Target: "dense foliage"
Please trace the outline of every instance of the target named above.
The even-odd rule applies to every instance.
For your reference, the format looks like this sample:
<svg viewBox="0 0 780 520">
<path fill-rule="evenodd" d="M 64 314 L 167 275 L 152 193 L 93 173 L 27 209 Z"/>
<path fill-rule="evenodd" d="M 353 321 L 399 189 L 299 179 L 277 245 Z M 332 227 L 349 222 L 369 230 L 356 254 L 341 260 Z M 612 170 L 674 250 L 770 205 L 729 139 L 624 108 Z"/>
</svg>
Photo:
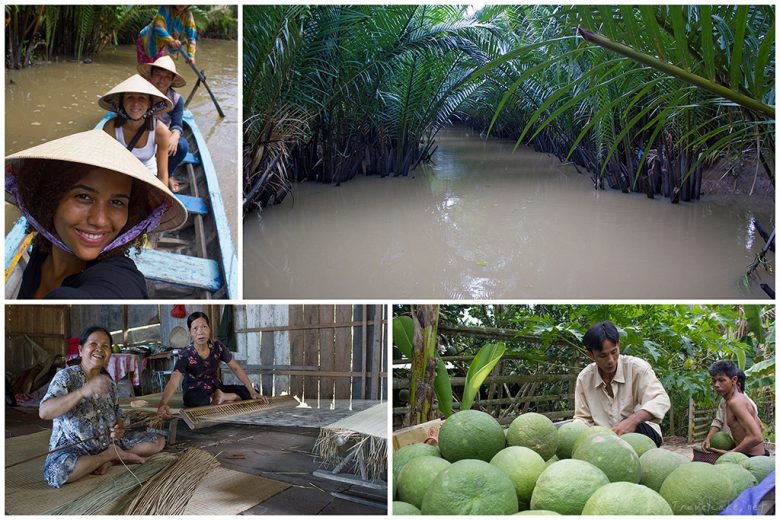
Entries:
<svg viewBox="0 0 780 520">
<path fill-rule="evenodd" d="M 586 169 L 597 186 L 664 195 L 675 201 L 696 198 L 701 185 L 701 164 L 724 160 L 724 170 L 748 162 L 774 182 L 774 6 L 489 6 L 475 12 L 467 6 L 415 6 L 245 6 L 244 11 L 244 166 L 245 211 L 282 200 L 290 190 L 290 181 L 306 179 L 338 184 L 358 174 L 405 175 L 434 152 L 436 131 L 457 119 L 493 135 L 516 138 Z M 578 26 L 625 45 L 635 54 L 631 59 L 579 37 Z M 677 65 L 674 75 L 663 64 Z"/>
<path fill-rule="evenodd" d="M 110 45 L 134 44 L 140 30 L 151 21 L 159 6 L 147 5 L 67 5 L 63 6 L 43 5 L 5 5 L 6 27 L 6 67 L 19 68 L 29 66 L 37 59 L 50 60 L 57 56 L 78 60 L 89 59 Z M 238 15 L 238 5 L 226 6 L 190 6 L 201 37 L 228 39 L 237 39 Z"/>
<path fill-rule="evenodd" d="M 503 371 L 526 375 L 577 373 L 589 362 L 581 342 L 582 336 L 592 324 L 602 320 L 614 321 L 621 334 L 621 353 L 643 358 L 651 364 L 673 401 L 676 435 L 685 435 L 685 418 L 690 397 L 702 408 L 714 407 L 717 403 L 716 395 L 711 388 L 707 367 L 716 359 L 732 359 L 747 372 L 746 392 L 759 406 L 759 415 L 774 437 L 775 369 L 775 310 L 773 306 L 668 305 L 445 305 L 440 307 L 440 331 L 449 325 L 511 330 L 516 331 L 517 340 L 506 340 L 506 353 L 520 355 L 504 363 Z M 483 337 L 454 333 L 448 334 L 440 332 L 440 351 L 445 355 L 473 355 L 488 341 Z M 460 365 L 452 363 L 451 375 L 465 375 Z M 394 315 L 408 314 L 408 308 L 396 306 Z M 665 432 L 669 432 L 668 416 L 663 426 Z"/>
</svg>

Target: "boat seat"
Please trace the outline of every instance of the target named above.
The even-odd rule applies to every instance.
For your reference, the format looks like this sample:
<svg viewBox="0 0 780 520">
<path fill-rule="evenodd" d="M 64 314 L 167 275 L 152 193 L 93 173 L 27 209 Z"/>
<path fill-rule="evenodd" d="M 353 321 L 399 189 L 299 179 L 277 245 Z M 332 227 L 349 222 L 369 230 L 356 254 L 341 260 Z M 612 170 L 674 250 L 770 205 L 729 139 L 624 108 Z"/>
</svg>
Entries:
<svg viewBox="0 0 780 520">
<path fill-rule="evenodd" d="M 199 165 L 200 161 L 198 157 L 197 157 L 191 153 L 187 153 L 187 154 L 182 162 L 182 163 L 187 164 Z"/>
<path fill-rule="evenodd" d="M 202 198 L 185 195 L 176 194 L 176 196 L 183 204 L 189 213 L 192 214 L 204 215 L 208 214 L 208 208 L 206 202 Z"/>
<path fill-rule="evenodd" d="M 135 250 L 131 251 L 130 258 L 134 260 L 138 268 L 146 278 L 173 284 L 197 288 L 215 292 L 221 288 L 223 284 L 218 261 L 153 250 L 144 248 L 137 256 Z"/>
</svg>

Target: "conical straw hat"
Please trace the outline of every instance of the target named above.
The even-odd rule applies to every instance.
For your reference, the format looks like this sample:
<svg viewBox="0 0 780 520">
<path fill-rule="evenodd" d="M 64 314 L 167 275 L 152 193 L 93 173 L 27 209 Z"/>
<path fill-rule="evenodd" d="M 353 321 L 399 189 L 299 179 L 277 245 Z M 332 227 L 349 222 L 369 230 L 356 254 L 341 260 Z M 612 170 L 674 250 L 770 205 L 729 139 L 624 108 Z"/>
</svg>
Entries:
<svg viewBox="0 0 780 520">
<path fill-rule="evenodd" d="M 178 74 L 174 60 L 170 56 L 166 55 L 159 58 L 152 63 L 142 63 L 137 66 L 137 70 L 140 75 L 147 80 L 151 82 L 152 67 L 158 67 L 174 74 L 174 78 L 171 84 L 172 87 L 182 87 L 186 85 L 186 80 L 179 74 Z"/>
<path fill-rule="evenodd" d="M 170 99 L 169 99 L 148 81 L 138 74 L 134 74 L 113 88 L 98 100 L 98 104 L 104 109 L 112 112 L 116 112 L 121 108 L 120 101 L 121 94 L 128 93 L 142 93 L 152 96 L 152 106 L 161 102 L 165 104 L 152 113 L 163 113 L 171 111 L 174 107 Z"/>
<path fill-rule="evenodd" d="M 12 166 L 12 174 L 6 167 L 6 175 L 25 175 L 25 168 L 21 167 L 24 159 L 34 159 L 63 161 L 107 169 L 130 177 L 147 185 L 149 196 L 147 203 L 150 212 L 165 200 L 170 203 L 160 220 L 160 225 L 153 231 L 161 231 L 177 229 L 187 221 L 187 211 L 179 199 L 128 150 L 115 139 L 102 130 L 91 130 L 70 135 L 12 154 L 6 158 L 7 165 Z M 46 175 L 56 175 L 57 171 L 43 170 Z M 11 203 L 16 204 L 15 200 L 10 200 Z"/>
</svg>

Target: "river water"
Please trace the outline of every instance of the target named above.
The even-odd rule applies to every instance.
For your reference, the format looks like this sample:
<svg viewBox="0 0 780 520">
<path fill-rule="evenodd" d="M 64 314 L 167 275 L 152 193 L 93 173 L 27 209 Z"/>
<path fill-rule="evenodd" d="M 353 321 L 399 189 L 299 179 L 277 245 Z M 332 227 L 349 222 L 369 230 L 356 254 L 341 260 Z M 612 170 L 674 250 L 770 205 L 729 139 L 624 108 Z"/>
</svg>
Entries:
<svg viewBox="0 0 780 520">
<path fill-rule="evenodd" d="M 615 190 L 595 191 L 589 178 L 551 156 L 524 147 L 512 154 L 513 142 L 499 140 L 484 141 L 463 128 L 441 131 L 433 164 L 417 169 L 410 178 L 359 177 L 338 187 L 311 183 L 295 184 L 294 196 L 244 220 L 244 298 L 445 299 L 726 299 L 767 298 L 756 282 L 746 289 L 741 283 L 742 275 L 764 243 L 750 224 L 754 215 L 768 228 L 774 225 L 774 202 L 705 197 L 696 202 L 673 205 L 665 198 L 651 200 L 640 194 L 624 194 Z M 773 274 L 762 273 L 762 279 L 774 287 Z"/>
<path fill-rule="evenodd" d="M 95 57 L 92 63 L 61 61 L 45 63 L 37 62 L 34 66 L 21 70 L 5 70 L 5 153 L 9 154 L 49 140 L 92 128 L 105 113 L 97 104 L 97 99 L 117 84 L 136 72 L 135 46 L 125 45 L 114 48 L 107 48 Z M 230 224 L 233 241 L 237 245 L 239 155 L 238 142 L 238 58 L 237 41 L 199 39 L 196 65 L 205 71 L 207 81 L 226 117 L 220 118 L 205 88 L 200 85 L 189 106 L 206 141 L 220 179 L 221 192 Z M 177 90 L 186 100 L 197 80 L 196 73 L 180 58 L 176 63 L 178 72 L 186 79 L 187 85 Z"/>
</svg>

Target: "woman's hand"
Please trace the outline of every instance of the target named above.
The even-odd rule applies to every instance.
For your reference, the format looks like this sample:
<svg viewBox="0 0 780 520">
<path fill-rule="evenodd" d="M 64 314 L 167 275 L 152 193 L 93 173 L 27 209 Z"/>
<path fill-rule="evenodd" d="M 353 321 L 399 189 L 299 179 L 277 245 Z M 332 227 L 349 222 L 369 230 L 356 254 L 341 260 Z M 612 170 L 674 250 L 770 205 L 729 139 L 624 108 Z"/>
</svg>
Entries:
<svg viewBox="0 0 780 520">
<path fill-rule="evenodd" d="M 157 416 L 162 419 L 170 419 L 172 416 L 171 411 L 168 405 L 164 404 L 161 404 L 158 408 L 157 412 Z"/>
<path fill-rule="evenodd" d="M 182 43 L 180 40 L 176 39 L 174 39 L 170 44 L 171 47 L 177 50 L 181 48 L 182 44 Z"/>
<path fill-rule="evenodd" d="M 122 439 L 124 436 L 124 423 L 120 419 L 110 430 L 110 435 L 111 439 L 116 440 Z"/>
<path fill-rule="evenodd" d="M 710 436 L 708 436 L 702 441 L 701 445 L 703 450 L 706 451 L 710 451 Z"/>
<path fill-rule="evenodd" d="M 269 401 L 267 397 L 253 390 L 250 394 L 251 398 L 255 400 L 260 400 L 263 404 L 267 404 Z"/>
<path fill-rule="evenodd" d="M 108 393 L 111 387 L 111 383 L 108 377 L 104 375 L 99 375 L 87 381 L 85 385 L 80 388 L 82 397 L 85 398 Z"/>
<path fill-rule="evenodd" d="M 168 155 L 173 156 L 177 153 L 180 134 L 178 130 L 171 131 L 171 133 L 168 144 Z M 172 174 L 174 172 L 168 172 Z"/>
</svg>

